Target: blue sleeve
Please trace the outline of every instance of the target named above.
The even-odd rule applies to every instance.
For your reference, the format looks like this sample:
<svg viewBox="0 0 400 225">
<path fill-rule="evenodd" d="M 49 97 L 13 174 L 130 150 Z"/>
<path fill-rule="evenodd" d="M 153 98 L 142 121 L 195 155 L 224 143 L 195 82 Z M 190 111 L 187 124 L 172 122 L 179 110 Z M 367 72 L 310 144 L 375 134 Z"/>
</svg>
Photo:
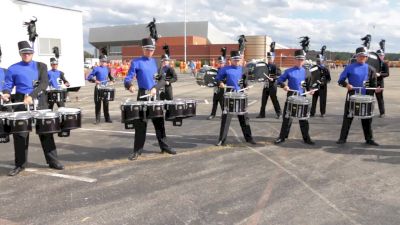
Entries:
<svg viewBox="0 0 400 225">
<path fill-rule="evenodd" d="M 345 82 L 348 77 L 348 73 L 350 65 L 349 65 L 345 67 L 344 71 L 340 74 L 338 82 L 338 84 L 342 86 L 346 86 L 345 83 Z"/>
<path fill-rule="evenodd" d="M 133 80 L 136 76 L 136 66 L 134 60 L 132 60 L 131 63 L 131 65 L 127 75 L 126 76 L 124 82 L 125 87 L 128 89 L 131 85 Z"/>
<path fill-rule="evenodd" d="M 87 78 L 88 81 L 89 79 L 89 81 L 93 79 L 96 75 L 97 71 L 97 67 L 93 68 L 93 69 L 90 74 Z"/>
<path fill-rule="evenodd" d="M 284 74 L 279 77 L 277 81 L 277 85 L 282 85 L 288 78 L 288 70 L 285 70 Z"/>
<path fill-rule="evenodd" d="M 225 69 L 223 68 L 219 70 L 218 69 L 218 73 L 215 80 L 218 82 L 224 80 L 226 76 Z"/>
<path fill-rule="evenodd" d="M 5 76 L 5 80 L 3 90 L 3 92 L 7 93 L 11 93 L 12 90 L 14 86 L 14 81 L 12 72 L 9 68 L 9 70 L 7 70 L 7 72 Z"/>
</svg>

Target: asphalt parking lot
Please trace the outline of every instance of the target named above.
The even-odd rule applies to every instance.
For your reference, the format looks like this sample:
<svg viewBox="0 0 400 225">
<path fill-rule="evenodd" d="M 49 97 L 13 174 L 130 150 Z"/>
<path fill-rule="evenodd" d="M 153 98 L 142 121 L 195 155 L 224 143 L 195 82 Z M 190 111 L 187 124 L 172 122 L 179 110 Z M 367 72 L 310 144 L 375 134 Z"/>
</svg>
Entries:
<svg viewBox="0 0 400 225">
<path fill-rule="evenodd" d="M 305 225 L 320 224 L 328 225 L 349 224 L 400 224 L 400 99 L 400 70 L 392 68 L 390 77 L 386 79 L 384 92 L 387 114 L 385 118 L 374 117 L 373 126 L 375 139 L 381 146 L 373 147 L 365 145 L 360 120 L 354 119 L 347 144 L 341 146 L 336 144 L 340 131 L 346 90 L 336 84 L 339 70 L 332 72 L 333 80 L 328 89 L 327 117 L 321 118 L 318 111 L 316 117 L 310 119 L 310 135 L 317 145 L 311 146 L 303 144 L 298 122 L 294 120 L 289 138 L 286 142 L 278 146 L 273 144 L 274 139 L 278 136 L 282 121 L 275 119 L 271 100 L 267 106 L 267 119 L 255 119 L 259 111 L 262 85 L 257 83 L 249 92 L 249 108 L 251 128 L 258 145 L 249 145 L 245 143 L 237 118 L 233 119 L 226 146 L 214 146 L 218 138 L 220 122 L 219 116 L 213 120 L 206 120 L 211 110 L 212 89 L 196 85 L 193 77 L 180 73 L 178 82 L 174 86 L 174 98 L 189 98 L 198 100 L 196 117 L 184 120 L 183 127 L 174 127 L 171 122 L 166 122 L 167 135 L 171 144 L 179 153 L 175 156 L 161 154 L 156 140 L 153 125 L 149 124 L 145 151 L 137 161 L 130 161 L 126 158 L 133 147 L 133 130 L 125 130 L 120 121 L 120 104 L 123 99 L 136 97 L 123 89 L 122 83 L 117 83 L 116 100 L 109 105 L 113 124 L 94 125 L 93 84 L 88 84 L 78 92 L 70 94 L 71 102 L 67 102 L 67 107 L 80 107 L 83 112 L 83 125 L 81 129 L 73 130 L 69 138 L 56 138 L 59 156 L 66 169 L 62 171 L 55 171 L 47 168 L 37 135 L 31 134 L 28 169 L 15 177 L 8 177 L 7 173 L 13 166 L 14 155 L 12 142 L 0 145 L 0 224 L 193 224 L 282 224 Z M 285 93 L 280 88 L 278 92 L 280 103 L 283 108 Z M 376 105 L 374 113 L 379 114 Z"/>
</svg>

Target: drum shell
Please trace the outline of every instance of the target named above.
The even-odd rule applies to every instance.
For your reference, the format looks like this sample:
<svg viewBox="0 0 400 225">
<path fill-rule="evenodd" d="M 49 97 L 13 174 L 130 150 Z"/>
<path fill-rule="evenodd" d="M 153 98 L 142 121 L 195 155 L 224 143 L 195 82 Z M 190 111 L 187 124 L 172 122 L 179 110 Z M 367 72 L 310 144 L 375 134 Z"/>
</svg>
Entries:
<svg viewBox="0 0 400 225">
<path fill-rule="evenodd" d="M 31 132 L 32 130 L 32 118 L 20 119 L 12 118 L 14 119 L 7 118 L 6 121 L 7 121 L 7 125 L 9 128 L 9 133 L 11 134 L 24 133 Z"/>
<path fill-rule="evenodd" d="M 182 118 L 186 117 L 185 113 L 186 109 L 186 103 L 183 101 L 171 101 L 173 102 L 166 103 L 166 119 Z"/>
<path fill-rule="evenodd" d="M 78 112 L 61 114 L 61 129 L 64 130 L 69 130 L 81 128 L 81 111 Z"/>
<path fill-rule="evenodd" d="M 137 119 L 142 119 L 143 117 L 143 104 L 141 103 L 134 103 L 130 104 L 122 104 L 121 107 L 121 122 L 123 123 Z"/>
<path fill-rule="evenodd" d="M 7 116 L 8 114 L 0 112 L 0 135 L 5 135 L 9 134 L 9 130 L 10 131 L 8 124 L 7 126 Z"/>
<path fill-rule="evenodd" d="M 184 103 L 186 104 L 185 111 L 185 116 L 187 117 L 191 117 L 196 116 L 196 111 L 197 105 L 195 100 L 188 100 Z"/>
<path fill-rule="evenodd" d="M 356 95 L 352 95 L 351 97 L 350 95 L 349 106 L 349 111 L 351 115 L 351 116 L 368 119 L 366 118 L 372 118 L 374 115 L 374 107 L 375 99 L 371 96 Z"/>
<path fill-rule="evenodd" d="M 65 102 L 66 100 L 66 93 L 68 93 L 64 90 L 49 90 L 47 93 L 48 98 L 48 102 L 52 102 L 56 103 L 59 102 Z"/>
<path fill-rule="evenodd" d="M 146 108 L 146 117 L 150 119 L 153 118 L 159 118 L 164 117 L 164 104 L 160 102 L 146 102 L 145 106 Z"/>
<path fill-rule="evenodd" d="M 115 90 L 114 88 L 104 87 L 99 87 L 98 90 L 98 97 L 101 99 L 110 101 L 114 101 L 115 95 Z"/>
<path fill-rule="evenodd" d="M 36 133 L 39 134 L 48 134 L 61 132 L 61 127 L 60 118 L 58 115 L 57 117 L 49 118 L 35 118 L 35 123 Z"/>
<path fill-rule="evenodd" d="M 291 117 L 301 119 L 307 119 L 310 117 L 311 101 L 305 97 L 295 96 L 290 96 L 287 102 L 286 117 Z"/>
<path fill-rule="evenodd" d="M 239 115 L 242 115 L 247 113 L 248 102 L 247 95 L 243 93 L 244 94 L 234 93 L 229 92 L 224 94 L 224 113 Z"/>
</svg>

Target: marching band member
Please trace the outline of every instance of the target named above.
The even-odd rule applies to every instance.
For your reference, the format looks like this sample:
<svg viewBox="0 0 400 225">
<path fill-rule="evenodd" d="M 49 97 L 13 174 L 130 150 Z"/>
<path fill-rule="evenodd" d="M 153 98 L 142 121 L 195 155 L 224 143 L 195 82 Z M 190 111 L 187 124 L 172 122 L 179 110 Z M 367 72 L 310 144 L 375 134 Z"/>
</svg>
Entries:
<svg viewBox="0 0 400 225">
<path fill-rule="evenodd" d="M 387 63 L 385 62 L 384 61 L 385 54 L 383 50 L 381 49 L 380 48 L 377 52 L 377 53 L 380 58 L 382 62 L 381 67 L 381 69 L 379 73 L 377 73 L 377 86 L 381 88 L 384 88 L 384 78 L 388 77 L 389 75 L 389 67 Z M 379 92 L 375 93 L 378 104 L 379 109 L 381 118 L 385 116 L 385 110 L 383 94 L 383 90 L 380 91 L 382 92 Z"/>
<path fill-rule="evenodd" d="M 319 84 L 319 89 L 313 94 L 312 101 L 312 105 L 311 109 L 310 114 L 311 117 L 315 116 L 317 101 L 318 101 L 318 97 L 320 97 L 320 109 L 321 117 L 325 117 L 324 116 L 326 112 L 327 92 L 327 86 L 328 84 L 331 80 L 330 72 L 328 68 L 324 66 L 324 56 L 322 55 L 318 55 L 318 57 L 316 61 L 319 72 L 319 77 L 313 78 L 310 79 L 315 79 L 319 81 L 320 85 Z"/>
<path fill-rule="evenodd" d="M 232 65 L 226 66 L 219 70 L 216 80 L 220 88 L 225 88 L 225 86 L 233 87 L 233 91 L 238 91 L 242 88 L 239 85 L 240 80 L 243 79 L 243 86 L 246 87 L 247 85 L 247 79 L 243 73 L 243 69 L 241 65 L 242 56 L 239 51 L 231 51 L 231 59 Z M 224 145 L 228 134 L 230 123 L 232 118 L 232 114 L 224 113 L 222 114 L 220 132 L 218 143 L 215 145 L 219 146 Z M 247 113 L 243 115 L 238 115 L 238 119 L 240 123 L 241 128 L 246 141 L 247 142 L 252 144 L 256 144 L 252 136 L 251 131 L 251 127 L 250 127 L 248 114 Z M 226 86 L 222 81 L 226 78 Z M 231 88 L 228 88 L 227 91 L 231 91 Z"/>
<path fill-rule="evenodd" d="M 16 86 L 16 91 L 15 98 L 16 102 L 23 102 L 27 105 L 33 104 L 33 99 L 37 98 L 41 93 L 45 93 L 48 83 L 47 67 L 44 63 L 33 61 L 32 59 L 34 51 L 27 41 L 22 41 L 18 43 L 19 52 L 22 59 L 21 61 L 10 66 L 6 75 L 4 88 L 3 89 L 3 100 L 9 101 L 11 90 Z M 29 133 L 19 133 L 17 134 L 13 134 L 15 155 L 15 168 L 10 171 L 8 175 L 10 176 L 14 176 L 24 170 L 27 163 L 27 158 L 29 143 Z M 58 160 L 57 152 L 53 134 L 41 134 L 39 136 L 40 140 L 46 160 L 50 168 L 61 170 L 65 168 Z M 14 110 L 18 111 L 22 111 L 26 110 L 25 106 L 21 105 Z"/>
<path fill-rule="evenodd" d="M 164 90 L 160 93 L 160 100 L 173 100 L 173 89 L 171 84 L 177 81 L 177 75 L 173 66 L 170 66 L 170 60 L 169 55 L 165 54 L 164 53 L 161 57 L 161 61 L 162 65 L 161 64 L 160 72 L 157 78 L 158 82 L 162 79 L 164 80 L 165 84 L 162 89 Z"/>
<path fill-rule="evenodd" d="M 223 110 L 224 98 L 224 89 L 217 86 L 215 86 L 213 92 L 213 101 L 212 110 L 210 115 L 208 118 L 208 120 L 215 118 L 218 104 L 218 102 L 222 110 Z M 223 56 L 219 56 L 218 59 L 217 67 L 218 71 L 224 67 L 225 65 L 225 59 Z"/>
<path fill-rule="evenodd" d="M 48 75 L 49 83 L 50 87 L 56 89 L 60 89 L 61 87 L 61 83 L 60 85 L 59 80 L 62 80 L 65 86 L 68 87 L 70 86 L 68 81 L 66 79 L 63 72 L 59 70 L 58 69 L 58 60 L 55 58 L 50 58 L 50 62 L 52 69 L 48 71 Z M 62 101 L 60 102 L 56 102 L 57 106 L 60 107 L 64 107 L 65 105 L 66 104 Z M 53 109 L 54 105 L 54 102 L 49 102 L 49 109 Z"/>
<path fill-rule="evenodd" d="M 377 82 L 376 73 L 375 69 L 368 65 L 366 62 L 368 58 L 368 50 L 364 47 L 360 47 L 356 49 L 356 58 L 357 62 L 347 65 L 345 69 L 340 75 L 338 82 L 340 86 L 347 88 L 348 92 L 346 96 L 346 100 L 344 110 L 343 120 L 340 137 L 336 144 L 342 144 L 346 143 L 350 127 L 354 117 L 349 117 L 349 107 L 350 103 L 349 100 L 350 96 L 360 92 L 361 90 L 361 94 L 373 95 L 374 93 L 374 90 L 366 90 L 365 88 L 359 89 L 353 89 L 353 87 L 364 87 L 364 83 L 367 82 L 369 83 L 369 87 L 377 87 Z M 372 121 L 372 117 L 367 119 L 361 119 L 365 139 L 367 145 L 379 145 L 373 140 Z M 378 87 L 375 92 L 378 93 L 381 91 Z"/>
<path fill-rule="evenodd" d="M 143 56 L 132 60 L 130 68 L 124 82 L 125 86 L 131 93 L 135 93 L 135 88 L 133 84 L 135 77 L 138 84 L 138 95 L 137 97 L 138 101 L 145 101 L 146 99 L 139 98 L 149 92 L 152 96 L 156 96 L 159 89 L 165 85 L 165 80 L 161 79 L 157 84 L 154 80 L 154 77 L 157 73 L 157 65 L 155 59 L 152 58 L 155 48 L 155 44 L 152 38 L 142 39 Z M 142 152 L 146 137 L 147 125 L 147 121 L 139 120 L 134 120 L 135 136 L 133 152 L 129 155 L 128 159 L 135 161 Z M 164 118 L 152 118 L 152 121 L 155 128 L 156 134 L 161 151 L 171 154 L 176 154 L 176 151 L 170 147 L 167 143 L 164 122 Z"/>
<path fill-rule="evenodd" d="M 287 92 L 287 97 L 294 95 L 297 91 L 298 94 L 303 94 L 304 90 L 302 84 L 306 84 L 306 88 L 308 88 L 308 84 L 306 81 L 306 72 L 303 66 L 305 61 L 305 55 L 306 53 L 302 50 L 296 50 L 294 54 L 295 54 L 295 66 L 285 70 L 284 74 L 280 76 L 276 83 Z M 285 141 L 288 137 L 293 119 L 290 117 L 286 118 L 288 103 L 286 100 L 283 112 L 283 118 L 282 125 L 279 137 L 275 140 L 275 144 L 279 144 Z M 312 145 L 316 144 L 311 140 L 309 134 L 309 124 L 308 120 L 299 120 L 300 127 L 303 138 L 304 143 Z M 288 79 L 288 84 L 283 83 Z"/>
<path fill-rule="evenodd" d="M 262 102 L 259 115 L 258 114 L 257 118 L 265 118 L 265 109 L 267 104 L 268 98 L 269 97 L 270 97 L 274 107 L 276 115 L 276 118 L 279 119 L 281 114 L 281 110 L 279 102 L 277 98 L 277 86 L 276 81 L 281 74 L 281 72 L 280 68 L 275 65 L 274 62 L 274 57 L 272 53 L 268 51 L 267 56 L 267 67 L 269 71 L 269 78 L 266 78 L 266 79 L 262 93 Z"/>
<path fill-rule="evenodd" d="M 94 91 L 95 113 L 96 119 L 95 124 L 101 123 L 100 122 L 100 115 L 101 103 L 103 100 L 103 111 L 106 123 L 112 123 L 112 120 L 110 119 L 109 108 L 109 101 L 106 99 L 100 99 L 99 94 L 98 85 L 101 85 L 106 83 L 110 80 L 111 85 L 114 81 L 114 79 L 111 75 L 111 72 L 107 65 L 107 57 L 104 55 L 100 55 L 99 59 L 100 61 L 100 66 L 95 67 L 87 78 L 87 80 L 96 84 Z"/>
</svg>

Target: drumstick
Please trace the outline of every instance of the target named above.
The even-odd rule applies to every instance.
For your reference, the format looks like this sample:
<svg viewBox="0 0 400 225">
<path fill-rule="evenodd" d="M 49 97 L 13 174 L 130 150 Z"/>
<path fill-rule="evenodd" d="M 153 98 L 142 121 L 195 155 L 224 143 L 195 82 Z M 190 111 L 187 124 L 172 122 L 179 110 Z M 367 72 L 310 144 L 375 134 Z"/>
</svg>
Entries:
<svg viewBox="0 0 400 225">
<path fill-rule="evenodd" d="M 313 90 L 306 92 L 300 95 L 302 95 L 303 96 L 318 90 L 319 89 L 313 89 Z"/>
<path fill-rule="evenodd" d="M 263 73 L 269 80 L 270 78 L 270 77 L 264 73 Z"/>
<path fill-rule="evenodd" d="M 151 96 L 151 94 L 147 94 L 147 95 L 140 96 L 139 98 L 147 98 Z"/>
<path fill-rule="evenodd" d="M 253 87 L 253 85 L 252 85 L 250 86 L 249 86 L 245 88 L 238 90 L 238 92 L 239 92 L 249 89 Z"/>
</svg>

